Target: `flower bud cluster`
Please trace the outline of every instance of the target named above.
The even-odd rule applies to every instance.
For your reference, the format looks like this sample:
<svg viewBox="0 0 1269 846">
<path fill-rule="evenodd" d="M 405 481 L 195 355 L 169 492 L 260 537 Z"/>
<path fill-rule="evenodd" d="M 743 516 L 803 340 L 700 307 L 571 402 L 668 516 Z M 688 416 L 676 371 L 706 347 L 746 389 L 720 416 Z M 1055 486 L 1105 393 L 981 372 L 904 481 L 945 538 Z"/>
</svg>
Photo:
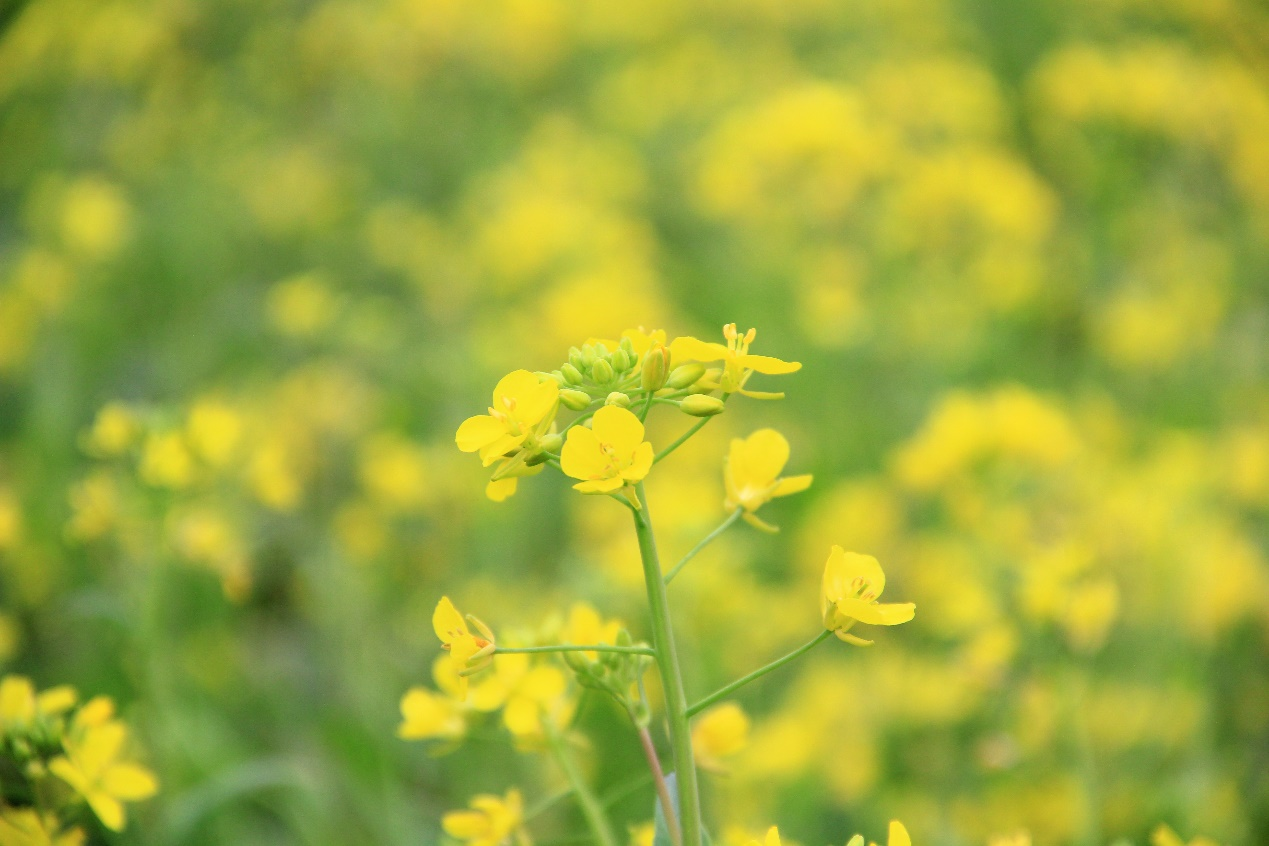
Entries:
<svg viewBox="0 0 1269 846">
<path fill-rule="evenodd" d="M 640 726 L 647 726 L 650 720 L 650 713 L 646 702 L 639 692 L 639 682 L 651 664 L 653 659 L 648 655 L 608 652 L 569 652 L 561 654 L 565 662 L 573 670 L 580 686 L 607 693 L 615 698 Z M 628 630 L 622 628 L 617 634 L 615 646 L 628 647 L 637 645 Z"/>
</svg>

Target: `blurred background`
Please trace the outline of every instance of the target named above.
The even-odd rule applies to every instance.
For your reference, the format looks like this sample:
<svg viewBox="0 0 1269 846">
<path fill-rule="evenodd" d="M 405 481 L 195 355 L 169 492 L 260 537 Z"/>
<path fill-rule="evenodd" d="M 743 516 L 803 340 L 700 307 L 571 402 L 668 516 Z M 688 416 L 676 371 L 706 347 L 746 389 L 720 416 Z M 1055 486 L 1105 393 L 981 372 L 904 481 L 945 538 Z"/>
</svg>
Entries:
<svg viewBox="0 0 1269 846">
<path fill-rule="evenodd" d="M 432 608 L 442 591 L 499 630 L 536 624 L 583 598 L 647 638 L 637 554 L 625 511 L 544 474 L 503 505 L 484 499 L 485 472 L 452 445 L 458 422 L 483 411 L 496 378 L 513 368 L 558 368 L 570 345 L 639 325 L 715 340 L 724 321 L 759 327 L 755 351 L 804 362 L 775 403 L 738 402 L 649 480 L 664 557 L 675 560 L 723 517 L 721 462 L 728 438 L 775 425 L 792 441 L 790 472 L 815 472 L 812 490 L 763 509 L 780 535 L 736 528 L 695 561 L 671 591 L 694 698 L 804 641 L 818 630 L 818 578 L 831 543 L 877 555 L 891 577 L 886 597 L 918 604 L 918 618 L 864 651 L 833 642 L 738 695 L 752 720 L 748 743 L 705 788 L 717 840 L 732 843 L 777 822 L 787 840 L 816 846 L 904 819 L 919 845 L 961 846 L 1026 827 L 1041 845 L 1140 843 L 1159 821 L 1227 843 L 1269 843 L 1269 11 L 1253 0 L 651 0 L 636 4 L 570 0 L 12 0 L 0 3 L 0 658 L 4 670 L 117 698 L 163 788 L 111 842 L 147 844 L 434 844 L 442 811 L 519 784 L 533 804 L 559 777 L 488 719 L 455 751 L 395 738 L 406 687 L 430 683 Z M 634 736 L 606 701 L 584 697 L 579 717 L 600 791 L 618 788 L 643 767 Z M 566 803 L 533 823 L 539 844 L 576 843 L 583 824 Z M 650 787 L 614 803 L 620 829 L 650 818 Z M 667 418 L 650 431 L 663 444 L 687 424 Z"/>
</svg>

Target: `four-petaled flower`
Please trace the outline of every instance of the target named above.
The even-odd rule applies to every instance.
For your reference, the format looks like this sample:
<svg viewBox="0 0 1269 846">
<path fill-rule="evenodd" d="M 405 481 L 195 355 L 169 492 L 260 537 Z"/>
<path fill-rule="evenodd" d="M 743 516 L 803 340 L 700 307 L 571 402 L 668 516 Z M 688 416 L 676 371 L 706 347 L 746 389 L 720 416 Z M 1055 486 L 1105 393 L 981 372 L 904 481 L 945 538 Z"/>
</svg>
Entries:
<svg viewBox="0 0 1269 846">
<path fill-rule="evenodd" d="M 481 621 L 469 614 L 465 619 L 447 596 L 442 596 L 433 614 L 433 628 L 442 644 L 442 648 L 448 651 L 458 669 L 460 680 L 458 699 L 466 699 L 467 687 L 466 677 L 491 665 L 496 647 L 493 632 Z M 468 627 L 468 621 L 477 629 L 478 634 L 473 634 Z"/>
<path fill-rule="evenodd" d="M 765 531 L 776 531 L 776 528 L 758 518 L 754 512 L 771 499 L 803 491 L 810 486 L 813 477 L 808 474 L 781 478 L 780 474 L 789 458 L 789 443 L 779 432 L 769 428 L 758 430 L 745 439 L 733 439 L 724 466 L 724 477 L 726 492 L 725 506 L 728 510 L 743 509 L 743 518 L 752 525 Z"/>
<path fill-rule="evenodd" d="M 584 493 L 603 494 L 611 493 L 642 480 L 651 468 L 654 457 L 652 445 L 644 440 L 644 425 L 633 412 L 617 406 L 605 406 L 595 412 L 591 428 L 575 426 L 569 430 L 561 455 L 561 466 L 564 473 L 581 481 L 572 487 Z"/>
<path fill-rule="evenodd" d="M 744 395 L 760 399 L 778 399 L 784 394 L 748 391 L 743 388 L 753 372 L 775 375 L 797 372 L 801 367 L 800 362 L 786 362 L 774 357 L 750 354 L 748 350 L 756 335 L 756 329 L 751 328 L 743 335 L 739 334 L 735 324 L 731 323 L 722 327 L 726 344 L 707 342 L 689 336 L 677 338 L 670 345 L 674 361 L 723 362 L 723 370 L 718 384 L 724 394 L 738 392 Z"/>
<path fill-rule="evenodd" d="M 504 797 L 482 794 L 473 797 L 469 803 L 469 810 L 452 811 L 445 814 L 441 821 L 443 830 L 452 837 L 464 841 L 471 846 L 498 846 L 507 842 L 515 835 L 521 843 L 527 843 L 528 839 L 522 829 L 523 821 L 523 804 L 520 792 L 512 788 Z"/>
<path fill-rule="evenodd" d="M 456 444 L 463 452 L 477 452 L 485 467 L 502 460 L 486 490 L 487 495 L 494 501 L 502 501 L 515 492 L 518 477 L 540 472 L 542 465 L 530 466 L 525 460 L 538 452 L 538 441 L 548 433 L 559 406 L 559 385 L 552 379 L 542 379 L 528 370 L 517 370 L 502 378 L 494 389 L 493 401 L 488 414 L 470 417 L 461 424 L 456 434 Z"/>
<path fill-rule="evenodd" d="M 824 626 L 841 640 L 861 646 L 871 645 L 872 641 L 863 639 L 849 633 L 849 629 L 857 622 L 872 625 L 892 626 L 912 620 L 916 611 L 913 603 L 879 604 L 877 600 L 884 590 L 885 576 L 875 557 L 845 551 L 839 546 L 834 546 L 826 563 L 823 578 L 821 601 Z"/>
<path fill-rule="evenodd" d="M 65 754 L 49 761 L 49 771 L 63 780 L 82 796 L 104 826 L 113 831 L 121 831 L 125 823 L 125 811 L 121 801 L 138 801 L 154 795 L 158 788 L 157 781 L 148 770 L 136 764 L 120 760 L 127 738 L 127 727 L 113 718 L 113 705 L 105 697 L 98 697 L 85 705 L 77 714 L 63 743 Z"/>
</svg>

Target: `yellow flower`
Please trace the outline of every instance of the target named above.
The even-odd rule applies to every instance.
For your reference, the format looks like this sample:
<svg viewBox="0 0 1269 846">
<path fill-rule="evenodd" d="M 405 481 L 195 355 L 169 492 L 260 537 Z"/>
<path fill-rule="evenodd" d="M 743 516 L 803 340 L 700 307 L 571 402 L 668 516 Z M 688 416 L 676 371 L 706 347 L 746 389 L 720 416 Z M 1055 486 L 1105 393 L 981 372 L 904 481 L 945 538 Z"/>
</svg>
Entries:
<svg viewBox="0 0 1269 846">
<path fill-rule="evenodd" d="M 148 770 L 134 763 L 119 760 L 127 738 L 127 728 L 119 721 L 110 719 L 114 707 L 103 697 L 98 697 L 87 704 L 76 717 L 63 743 L 66 754 L 49 761 L 49 770 L 68 784 L 85 799 L 102 824 L 113 831 L 121 831 L 125 823 L 125 812 L 121 801 L 138 801 L 154 795 L 158 788 L 157 781 Z"/>
<path fill-rule="evenodd" d="M 803 491 L 809 487 L 813 477 L 808 474 L 785 478 L 779 476 L 789 457 L 788 441 L 778 432 L 772 429 L 760 429 L 745 439 L 733 439 L 724 467 L 724 478 L 726 490 L 725 508 L 730 511 L 740 508 L 744 510 L 743 518 L 752 525 L 765 531 L 776 531 L 774 527 L 757 518 L 754 512 L 771 499 Z"/>
<path fill-rule="evenodd" d="M 821 602 L 824 626 L 841 640 L 863 646 L 873 643 L 848 633 L 855 622 L 871 625 L 892 626 L 907 622 L 914 617 L 915 607 L 913 603 L 880 604 L 876 601 L 884 590 L 885 576 L 875 557 L 845 551 L 839 546 L 834 546 L 826 563 L 823 579 Z"/>
<path fill-rule="evenodd" d="M 572 720 L 577 698 L 569 693 L 567 676 L 563 670 L 551 664 L 533 663 L 528 655 L 519 654 L 500 655 L 495 669 L 497 682 L 501 686 L 503 695 L 503 722 L 520 748 L 527 748 L 538 744 L 548 733 L 562 729 Z"/>
<path fill-rule="evenodd" d="M 72 708 L 78 698 L 75 690 L 68 686 L 58 686 L 37 694 L 30 680 L 24 676 L 10 675 L 0 680 L 0 734 L 30 731 L 39 719 L 56 716 Z"/>
<path fill-rule="evenodd" d="M 417 740 L 436 739 L 457 740 L 466 733 L 466 725 L 462 704 L 454 699 L 422 687 L 412 687 L 403 697 L 400 704 L 402 722 L 397 731 L 398 737 L 405 740 Z"/>
<path fill-rule="evenodd" d="M 541 380 L 534 374 L 526 370 L 517 370 L 502 378 L 495 388 L 489 414 L 470 417 L 459 428 L 456 435 L 456 445 L 464 452 L 478 452 L 484 466 L 489 466 L 510 453 L 532 444 L 550 425 L 558 408 L 559 385 L 552 379 Z"/>
<path fill-rule="evenodd" d="M 902 823 L 897 820 L 892 820 L 889 825 L 887 846 L 911 846 L 911 839 L 906 829 Z M 848 841 L 847 846 L 863 846 L 864 840 L 862 835 L 857 834 Z M 876 846 L 878 845 L 870 841 L 870 846 Z"/>
<path fill-rule="evenodd" d="M 8 846 L 81 846 L 85 840 L 85 834 L 80 828 L 73 828 L 58 834 L 59 823 L 53 815 L 41 817 L 34 809 L 0 808 L 0 842 Z"/>
<path fill-rule="evenodd" d="M 706 711 L 697 718 L 692 729 L 692 744 L 698 765 L 704 769 L 719 773 L 728 771 L 724 760 L 739 753 L 748 745 L 750 721 L 743 709 L 735 702 L 725 702 Z"/>
<path fill-rule="evenodd" d="M 496 647 L 493 633 L 486 625 L 471 615 L 463 617 L 447 596 L 442 596 L 433 614 L 433 627 L 445 650 L 449 652 L 458 668 L 460 678 L 459 699 L 465 699 L 467 691 L 466 676 L 479 671 L 490 665 Z M 467 625 L 469 620 L 477 629 L 479 635 L 472 634 Z"/>
<path fill-rule="evenodd" d="M 773 357 L 750 354 L 748 350 L 756 335 L 756 329 L 752 328 L 742 336 L 738 332 L 735 323 L 724 325 L 723 332 L 727 345 L 710 342 L 705 342 L 690 336 L 675 339 L 670 346 L 673 358 L 677 361 L 693 360 L 704 363 L 718 361 L 724 362 L 720 385 L 723 393 L 728 394 L 739 391 L 742 395 L 763 399 L 781 398 L 782 394 L 746 391 L 744 386 L 753 372 L 774 375 L 796 372 L 801 368 L 800 362 L 786 362 Z"/>
<path fill-rule="evenodd" d="M 634 413 L 618 406 L 604 406 L 594 413 L 592 427 L 576 426 L 570 429 L 561 454 L 561 465 L 564 473 L 582 481 L 574 485 L 575 489 L 585 493 L 607 494 L 644 479 L 652 466 L 654 454 L 651 444 L 643 440 L 645 427 Z"/>
<path fill-rule="evenodd" d="M 452 811 L 445 814 L 442 819 L 442 828 L 447 834 L 472 846 L 498 846 L 507 842 L 514 836 L 522 843 L 527 843 L 527 835 L 522 831 L 523 817 L 523 805 L 521 795 L 518 790 L 512 789 L 503 797 L 485 794 L 475 796 L 469 803 L 470 810 Z"/>
<path fill-rule="evenodd" d="M 615 644 L 623 624 L 615 619 L 605 621 L 595 608 L 584 602 L 576 602 L 571 606 L 566 624 L 562 636 L 562 643 L 578 645 L 593 644 Z M 591 661 L 597 661 L 599 656 L 598 652 L 588 651 L 581 654 Z"/>
<path fill-rule="evenodd" d="M 782 846 L 777 826 L 771 826 L 768 830 L 765 836 L 764 841 L 760 842 L 755 839 L 749 840 L 746 846 Z"/>
</svg>

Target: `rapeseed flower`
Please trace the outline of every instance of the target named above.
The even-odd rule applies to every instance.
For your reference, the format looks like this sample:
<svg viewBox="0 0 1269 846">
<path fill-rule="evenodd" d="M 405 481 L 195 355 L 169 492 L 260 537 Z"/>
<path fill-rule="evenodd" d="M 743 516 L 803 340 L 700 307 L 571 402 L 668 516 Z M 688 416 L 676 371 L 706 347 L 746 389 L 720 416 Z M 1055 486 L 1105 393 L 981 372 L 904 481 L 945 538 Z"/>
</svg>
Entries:
<svg viewBox="0 0 1269 846">
<path fill-rule="evenodd" d="M 821 601 L 824 626 L 841 640 L 861 646 L 871 645 L 872 641 L 863 639 L 849 633 L 849 629 L 857 622 L 872 625 L 892 626 L 907 622 L 915 616 L 915 606 L 911 603 L 883 604 L 876 602 L 885 587 L 885 576 L 875 557 L 845 551 L 839 546 L 834 546 L 826 563 L 823 577 Z"/>
<path fill-rule="evenodd" d="M 48 770 L 71 786 L 86 801 L 103 825 L 115 832 L 123 830 L 126 818 L 123 802 L 143 800 L 155 794 L 158 788 L 157 781 L 149 770 L 121 758 L 129 730 L 123 723 L 113 719 L 113 704 L 104 697 L 98 697 L 85 705 L 76 715 L 63 741 L 65 754 L 49 761 Z"/>
<path fill-rule="evenodd" d="M 781 398 L 782 394 L 748 391 L 743 388 L 753 372 L 773 375 L 785 374 L 798 371 L 801 367 L 800 362 L 786 362 L 774 357 L 750 354 L 748 350 L 756 336 L 756 329 L 751 328 L 743 335 L 739 334 L 735 324 L 731 323 L 722 327 L 726 344 L 707 342 L 688 336 L 675 339 L 670 346 L 673 357 L 676 361 L 723 362 L 719 385 L 725 394 L 739 392 L 743 395 L 761 399 Z"/>
<path fill-rule="evenodd" d="M 30 732 L 40 720 L 58 716 L 73 707 L 77 698 L 75 690 L 68 686 L 58 686 L 37 694 L 31 681 L 24 676 L 10 675 L 0 680 L 0 735 Z"/>
<path fill-rule="evenodd" d="M 456 445 L 464 452 L 478 452 L 485 467 L 516 451 L 531 448 L 536 445 L 536 439 L 546 433 L 558 408 L 559 384 L 551 379 L 542 380 L 531 371 L 517 370 L 502 378 L 494 389 L 492 403 L 487 414 L 470 417 L 460 426 L 456 434 Z"/>
<path fill-rule="evenodd" d="M 725 508 L 731 511 L 743 509 L 743 519 L 763 531 L 776 531 L 776 527 L 770 525 L 758 518 L 754 512 L 771 499 L 803 491 L 810 486 L 813 477 L 808 474 L 784 478 L 779 476 L 789 458 L 789 443 L 780 433 L 772 429 L 760 429 L 744 439 L 733 439 L 724 466 L 724 479 L 726 490 Z"/>
<path fill-rule="evenodd" d="M 489 666 L 496 647 L 493 633 L 484 623 L 469 614 L 465 619 L 447 596 L 442 596 L 433 614 L 433 627 L 445 650 L 450 654 L 457 666 L 460 678 L 459 699 L 465 699 L 467 692 L 466 677 Z M 473 634 L 468 627 L 468 621 L 477 629 L 478 634 Z"/>
<path fill-rule="evenodd" d="M 576 425 L 569 430 L 561 455 L 561 466 L 564 473 L 581 481 L 572 487 L 584 493 L 608 494 L 642 480 L 651 468 L 654 456 L 652 445 L 644 440 L 644 425 L 633 412 L 618 406 L 605 406 L 595 412 L 591 428 Z"/>
<path fill-rule="evenodd" d="M 528 843 L 528 836 L 523 830 L 523 801 L 519 791 L 513 788 L 503 797 L 486 794 L 476 795 L 469 803 L 469 810 L 451 811 L 443 816 L 441 823 L 445 833 L 472 846 L 499 846 L 506 843 L 514 837 L 521 846 Z"/>
</svg>

